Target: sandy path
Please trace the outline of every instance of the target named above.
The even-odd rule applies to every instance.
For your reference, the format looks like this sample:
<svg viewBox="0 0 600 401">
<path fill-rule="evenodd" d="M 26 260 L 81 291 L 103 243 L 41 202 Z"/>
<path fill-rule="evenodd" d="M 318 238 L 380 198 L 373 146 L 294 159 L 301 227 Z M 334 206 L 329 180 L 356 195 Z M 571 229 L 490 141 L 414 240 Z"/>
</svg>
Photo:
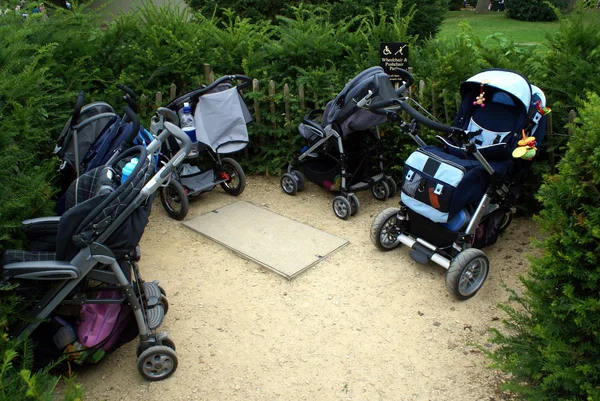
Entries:
<svg viewBox="0 0 600 401">
<path fill-rule="evenodd" d="M 444 269 L 433 264 L 419 265 L 411 260 L 405 247 L 389 253 L 378 252 L 370 242 L 368 234 L 371 221 L 383 208 L 397 205 L 397 198 L 382 202 L 376 201 L 366 192 L 358 193 L 362 208 L 359 215 L 348 221 L 337 220 L 331 210 L 332 195 L 309 183 L 305 191 L 293 197 L 281 193 L 278 177 L 249 177 L 247 190 L 238 198 L 229 197 L 219 188 L 191 204 L 189 219 L 238 200 L 244 200 L 349 240 L 350 244 L 290 281 L 237 255 L 168 218 L 158 202 L 141 243 L 142 255 L 141 267 L 145 280 L 158 279 L 167 292 L 170 309 L 163 326 L 177 345 L 179 368 L 172 378 L 162 382 L 147 383 L 136 372 L 135 341 L 122 347 L 98 365 L 78 374 L 89 400 L 464 400 L 498 400 L 503 398 L 497 391 L 498 374 L 484 367 L 490 362 L 470 343 L 486 344 L 489 328 L 498 325 L 502 314 L 495 306 L 508 298 L 501 283 L 514 287 L 518 285 L 517 275 L 523 273 L 529 263 L 526 254 L 532 252 L 529 241 L 536 231 L 532 221 L 517 218 L 496 245 L 486 250 L 493 266 L 483 290 L 470 301 L 458 302 L 445 289 Z"/>
</svg>

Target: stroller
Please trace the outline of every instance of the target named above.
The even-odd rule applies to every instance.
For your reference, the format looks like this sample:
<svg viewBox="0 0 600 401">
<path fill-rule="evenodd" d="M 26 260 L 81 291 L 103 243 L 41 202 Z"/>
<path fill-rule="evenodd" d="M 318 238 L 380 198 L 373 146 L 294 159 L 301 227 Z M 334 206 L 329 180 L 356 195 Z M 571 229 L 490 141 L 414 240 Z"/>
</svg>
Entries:
<svg viewBox="0 0 600 401">
<path fill-rule="evenodd" d="M 147 146 L 153 139 L 152 135 L 146 130 L 138 125 L 134 127 L 133 121 L 128 117 L 129 113 L 136 113 L 138 109 L 135 93 L 129 88 L 121 84 L 116 86 L 125 93 L 123 99 L 127 105 L 123 116 L 116 115 L 114 108 L 105 102 L 94 102 L 83 106 L 85 94 L 82 90 L 78 96 L 72 116 L 67 123 L 59 136 L 54 152 L 63 161 L 59 167 L 60 177 L 60 198 L 57 208 L 58 215 L 64 213 L 64 194 L 74 180 L 82 174 L 92 169 L 105 164 L 114 152 L 120 153 L 133 144 Z"/>
<path fill-rule="evenodd" d="M 166 185 L 160 189 L 161 203 L 170 217 L 179 220 L 185 218 L 189 209 L 189 198 L 198 196 L 213 189 L 219 184 L 227 194 L 239 196 L 245 190 L 246 178 L 243 169 L 237 161 L 230 157 L 221 157 L 221 155 L 238 152 L 248 145 L 248 132 L 246 126 L 252 119 L 249 111 L 241 95 L 241 91 L 252 83 L 251 79 L 241 75 L 224 76 L 207 86 L 188 93 L 170 102 L 165 108 L 172 112 L 163 115 L 157 114 L 151 119 L 151 131 L 156 134 L 163 128 L 165 120 L 179 126 L 184 104 L 188 103 L 194 112 L 197 141 L 193 145 L 193 153 L 188 155 L 187 162 L 177 168 Z M 162 148 L 163 163 L 172 159 L 179 149 L 181 145 L 172 138 Z M 203 170 L 189 163 L 202 155 L 208 155 L 210 167 Z M 242 81 L 240 85 L 234 86 L 236 81 Z"/>
<path fill-rule="evenodd" d="M 66 193 L 66 212 L 60 217 L 36 218 L 22 223 L 30 242 L 30 250 L 7 250 L 3 256 L 1 272 L 2 284 L 19 284 L 15 289 L 21 297 L 32 300 L 33 304 L 22 324 L 11 329 L 13 336 L 26 336 L 30 334 L 44 343 L 46 355 L 54 351 L 76 362 L 96 362 L 106 353 L 139 335 L 137 369 L 145 379 L 152 381 L 165 379 L 175 372 L 178 363 L 174 345 L 165 332 L 156 332 L 169 308 L 165 293 L 156 281 L 146 282 L 140 276 L 137 263 L 140 257 L 138 244 L 147 223 L 154 193 L 192 148 L 189 139 L 180 129 L 169 123 L 165 123 L 166 129 L 146 147 L 137 145 L 112 156 L 105 165 L 92 169 L 81 175 L 73 182 Z M 182 148 L 172 160 L 155 173 L 156 160 L 153 156 L 170 135 L 176 136 L 182 142 Z M 128 117 L 136 126 L 140 126 L 137 118 L 129 108 Z M 133 169 L 126 170 L 134 162 L 134 158 L 138 160 Z M 46 240 L 54 232 L 54 243 Z M 48 342 L 54 349 L 49 351 Z M 48 332 L 49 326 L 55 330 Z M 83 344 L 95 344 L 88 347 Z"/>
<path fill-rule="evenodd" d="M 481 248 L 494 244 L 500 234 L 511 222 L 522 183 L 545 133 L 546 115 L 549 111 L 543 92 L 518 73 L 505 70 L 493 69 L 484 71 L 470 78 L 461 85 L 462 101 L 452 127 L 441 124 L 426 117 L 410 105 L 408 98 L 394 98 L 370 104 L 370 110 L 387 116 L 416 141 L 420 147 L 405 161 L 399 208 L 389 208 L 381 212 L 372 223 L 370 237 L 375 246 L 382 251 L 389 251 L 402 244 L 411 248 L 410 257 L 421 264 L 431 260 L 447 269 L 445 286 L 459 299 L 469 299 L 480 290 L 489 273 L 489 260 Z M 417 122 L 448 135 L 440 138 L 443 148 L 428 146 L 417 134 Z M 411 123 L 404 122 L 399 113 L 401 109 L 413 118 Z M 413 78 L 407 71 L 401 71 L 406 81 L 412 84 Z"/>
<path fill-rule="evenodd" d="M 378 125 L 387 121 L 386 117 L 374 114 L 363 106 L 375 101 L 396 97 L 396 93 L 392 85 L 379 85 L 387 76 L 381 67 L 373 67 L 364 71 L 351 80 L 337 96 L 325 106 L 325 110 L 314 110 L 305 116 L 298 129 L 307 142 L 300 152 L 295 154 L 293 160 L 287 167 L 287 171 L 281 178 L 281 187 L 286 194 L 292 195 L 304 189 L 304 177 L 330 191 L 339 192 L 332 203 L 334 213 L 338 218 L 347 219 L 358 212 L 360 207 L 359 201 L 354 192 L 370 189 L 373 196 L 380 201 L 396 194 L 397 186 L 391 176 L 385 174 L 383 163 L 382 147 Z M 371 164 L 376 159 L 376 166 Z M 405 89 L 401 87 L 399 94 Z M 296 169 L 302 169 L 303 174 Z"/>
</svg>

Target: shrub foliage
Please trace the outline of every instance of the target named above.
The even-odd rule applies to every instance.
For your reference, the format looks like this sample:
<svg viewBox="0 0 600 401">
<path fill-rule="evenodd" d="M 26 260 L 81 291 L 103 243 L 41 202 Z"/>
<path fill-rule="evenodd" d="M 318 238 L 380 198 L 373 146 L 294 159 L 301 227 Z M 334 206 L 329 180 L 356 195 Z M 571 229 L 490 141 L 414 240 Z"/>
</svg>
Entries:
<svg viewBox="0 0 600 401">
<path fill-rule="evenodd" d="M 509 18 L 526 21 L 551 21 L 557 19 L 557 15 L 551 5 L 559 9 L 564 9 L 569 5 L 569 0 L 505 0 L 506 14 Z"/>
<path fill-rule="evenodd" d="M 597 295 L 600 284 L 600 156 L 600 96 L 591 92 L 573 129 L 566 155 L 559 164 L 559 173 L 549 177 L 539 192 L 539 198 L 544 207 L 537 220 L 548 236 L 542 244 L 544 255 L 533 261 L 529 277 L 522 279 L 526 289 L 522 296 L 513 295 L 520 307 L 503 306 L 509 316 L 505 332 L 496 331 L 493 340 L 500 347 L 490 354 L 497 366 L 512 375 L 508 388 L 529 400 L 600 400 L 600 300 Z"/>
</svg>

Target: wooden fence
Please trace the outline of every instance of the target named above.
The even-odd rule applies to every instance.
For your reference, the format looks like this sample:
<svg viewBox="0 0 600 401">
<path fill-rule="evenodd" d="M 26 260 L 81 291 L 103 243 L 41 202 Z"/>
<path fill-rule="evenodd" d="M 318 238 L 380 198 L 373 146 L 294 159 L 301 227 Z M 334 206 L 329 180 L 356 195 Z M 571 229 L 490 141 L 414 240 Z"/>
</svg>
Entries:
<svg viewBox="0 0 600 401">
<path fill-rule="evenodd" d="M 293 105 L 300 111 L 300 116 L 304 115 L 309 107 L 319 108 L 324 107 L 323 103 L 335 97 L 339 88 L 329 87 L 330 97 L 326 100 L 319 99 L 316 93 L 308 95 L 306 89 L 303 85 L 298 86 L 297 93 L 293 93 L 288 84 L 284 84 L 279 94 L 277 90 L 277 83 L 271 79 L 268 84 L 267 96 L 259 100 L 260 96 L 252 96 L 252 100 L 249 105 L 254 119 L 258 124 L 267 123 L 271 124 L 273 130 L 278 130 L 280 123 L 277 118 L 264 119 L 265 109 L 272 117 L 278 113 L 282 115 L 285 126 L 289 126 L 298 116 L 292 116 Z M 447 96 L 444 89 L 441 94 L 435 91 L 435 84 L 428 88 L 425 81 L 421 80 L 410 88 L 409 96 L 419 103 L 426 104 L 432 115 L 443 122 L 450 124 L 457 113 L 461 100 L 460 95 L 457 91 L 453 96 Z M 153 107 L 160 107 L 184 93 L 178 93 L 176 85 L 172 84 L 170 88 L 167 101 L 162 93 L 156 92 Z M 207 84 L 214 82 L 214 74 L 209 64 L 203 64 L 204 79 Z M 150 105 L 147 96 L 143 95 L 140 98 L 140 109 L 142 113 L 149 112 Z M 550 136 L 555 135 L 552 119 L 552 114 L 548 114 L 548 119 L 546 135 Z M 254 78 L 251 91 L 257 94 L 263 93 L 258 80 Z M 555 166 L 555 151 L 550 151 L 549 155 L 551 168 L 553 173 Z M 575 110 L 570 110 L 568 122 L 572 123 L 576 116 Z M 274 100 L 282 94 L 282 102 Z M 263 138 L 259 138 L 259 144 L 262 144 Z M 451 97 L 455 101 L 447 101 Z"/>
</svg>

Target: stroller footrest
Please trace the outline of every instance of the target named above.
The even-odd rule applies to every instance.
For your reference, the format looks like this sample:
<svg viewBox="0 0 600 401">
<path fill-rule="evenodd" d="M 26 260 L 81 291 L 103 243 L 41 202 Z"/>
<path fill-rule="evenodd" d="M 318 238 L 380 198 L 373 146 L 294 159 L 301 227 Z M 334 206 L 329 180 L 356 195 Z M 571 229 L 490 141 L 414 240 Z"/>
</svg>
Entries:
<svg viewBox="0 0 600 401">
<path fill-rule="evenodd" d="M 165 312 L 164 308 L 162 304 L 159 304 L 151 308 L 147 309 L 147 317 L 148 327 L 151 331 L 157 328 L 162 324 L 164 318 Z"/>
<path fill-rule="evenodd" d="M 143 283 L 144 285 L 145 301 L 147 309 L 147 320 L 149 329 L 153 330 L 157 328 L 161 325 L 166 313 L 165 307 L 166 299 L 159 286 L 157 281 Z"/>
</svg>

